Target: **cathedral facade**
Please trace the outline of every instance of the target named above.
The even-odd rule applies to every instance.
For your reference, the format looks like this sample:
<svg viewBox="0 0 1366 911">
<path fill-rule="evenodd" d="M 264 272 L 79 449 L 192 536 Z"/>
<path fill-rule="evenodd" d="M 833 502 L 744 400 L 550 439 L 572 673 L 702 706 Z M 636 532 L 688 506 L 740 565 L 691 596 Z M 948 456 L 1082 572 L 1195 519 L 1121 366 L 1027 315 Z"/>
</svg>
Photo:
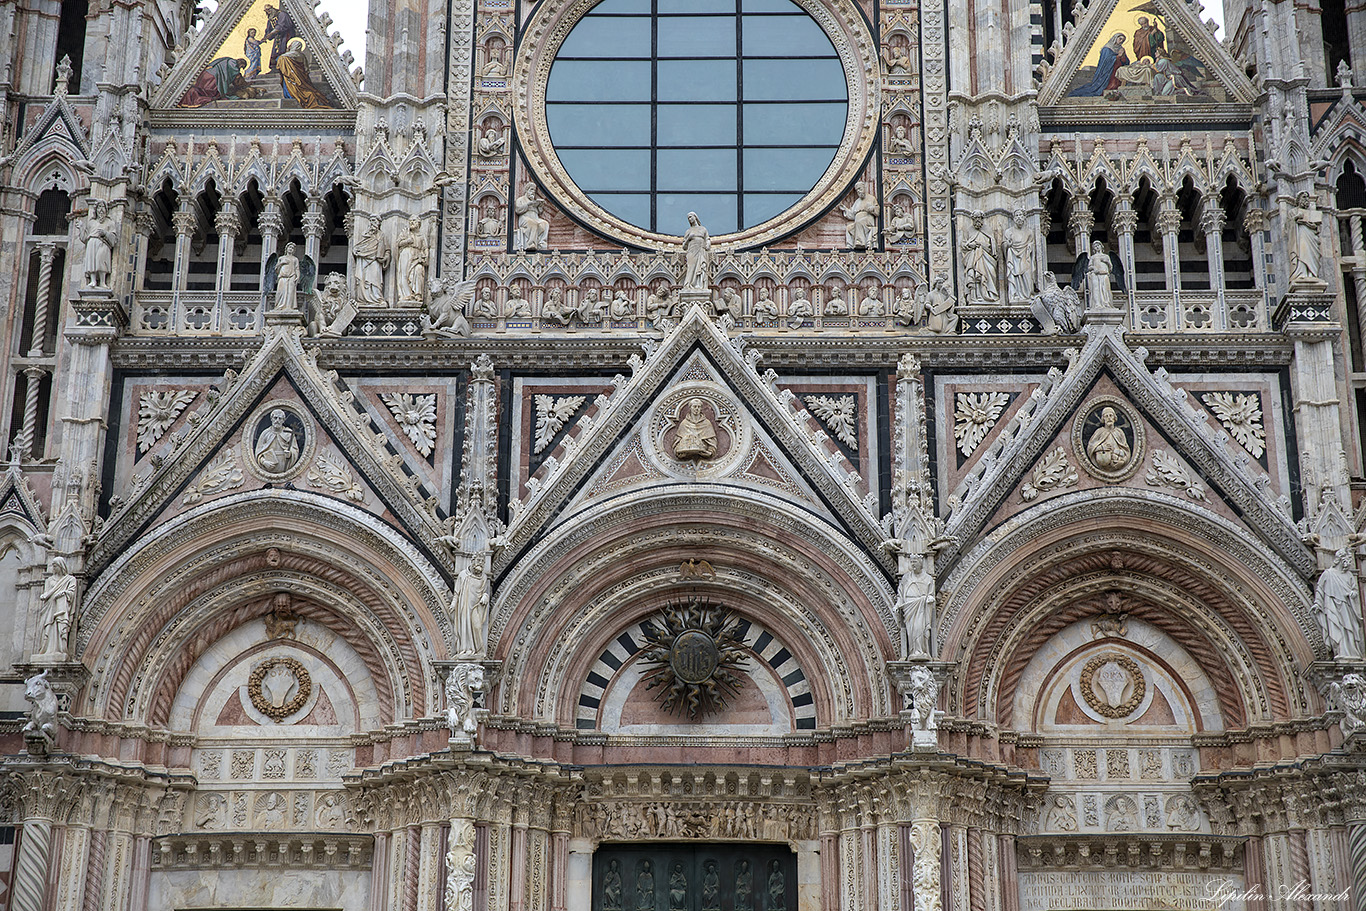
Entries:
<svg viewBox="0 0 1366 911">
<path fill-rule="evenodd" d="M 1366 88 L 1366 13 L 1337 3 L 1229 2 L 1226 39 L 1183 0 L 961 0 L 372 0 L 363 71 L 325 15 L 299 0 L 19 0 L 0 11 L 0 428 L 8 453 L 0 484 L 0 702 L 0 909 L 7 911 L 1054 911 L 1366 909 L 1366 671 L 1359 560 L 1366 545 Z"/>
</svg>

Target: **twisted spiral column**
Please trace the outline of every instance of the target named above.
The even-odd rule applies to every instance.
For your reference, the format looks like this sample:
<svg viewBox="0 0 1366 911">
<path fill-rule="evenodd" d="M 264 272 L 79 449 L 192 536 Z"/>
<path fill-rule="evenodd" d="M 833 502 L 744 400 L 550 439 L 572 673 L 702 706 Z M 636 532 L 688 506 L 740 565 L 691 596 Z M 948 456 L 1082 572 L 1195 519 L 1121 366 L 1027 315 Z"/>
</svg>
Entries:
<svg viewBox="0 0 1366 911">
<path fill-rule="evenodd" d="M 11 911 L 43 911 L 46 897 L 52 834 L 52 822 L 45 819 L 29 819 L 24 822 L 15 873 L 12 895 Z"/>
</svg>

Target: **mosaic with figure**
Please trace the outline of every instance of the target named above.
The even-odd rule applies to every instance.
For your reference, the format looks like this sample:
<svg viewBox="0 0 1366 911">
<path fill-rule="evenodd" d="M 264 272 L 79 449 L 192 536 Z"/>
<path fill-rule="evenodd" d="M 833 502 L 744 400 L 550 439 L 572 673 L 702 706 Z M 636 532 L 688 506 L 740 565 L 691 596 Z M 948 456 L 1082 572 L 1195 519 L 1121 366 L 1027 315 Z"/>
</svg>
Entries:
<svg viewBox="0 0 1366 911">
<path fill-rule="evenodd" d="M 1121 0 L 1103 26 L 1095 43 L 1082 62 L 1068 91 L 1069 98 L 1141 103 L 1160 101 L 1228 101 L 1228 93 L 1169 20 L 1162 8 L 1151 0 L 1135 4 L 1130 0 Z"/>
</svg>

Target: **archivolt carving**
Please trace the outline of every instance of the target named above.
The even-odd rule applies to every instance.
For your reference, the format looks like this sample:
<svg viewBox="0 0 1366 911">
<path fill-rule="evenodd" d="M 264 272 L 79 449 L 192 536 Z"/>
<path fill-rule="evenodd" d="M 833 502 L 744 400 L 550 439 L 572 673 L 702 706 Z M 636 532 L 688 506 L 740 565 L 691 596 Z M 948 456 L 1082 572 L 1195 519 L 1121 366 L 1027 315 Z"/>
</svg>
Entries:
<svg viewBox="0 0 1366 911">
<path fill-rule="evenodd" d="M 990 705 L 999 705 L 1009 721 L 1009 700 L 1000 701 L 1012 684 L 1003 675 L 997 684 L 989 668 L 1006 675 L 1007 655 L 1026 653 L 1060 623 L 1082 618 L 1084 610 L 1062 608 L 1118 588 L 1141 593 L 1147 602 L 1172 606 L 1164 609 L 1135 607 L 1145 618 L 1166 630 L 1196 657 L 1216 681 L 1225 717 L 1235 725 L 1249 713 L 1262 718 L 1287 717 L 1292 711 L 1307 712 L 1309 696 L 1288 668 L 1312 659 L 1313 644 L 1301 619 L 1308 593 L 1293 588 L 1287 570 L 1247 545 L 1247 537 L 1215 517 L 1172 508 L 1150 496 L 1114 494 L 1097 499 L 1093 491 L 1088 502 L 1074 493 L 1054 500 L 1058 506 L 998 541 L 979 545 L 944 586 L 951 592 L 941 634 L 953 640 L 961 657 L 970 642 L 995 644 L 973 654 L 960 680 L 962 704 L 956 710 L 991 714 Z M 1034 570 L 1025 582 L 1003 589 L 988 580 L 1005 563 L 1030 565 Z M 1116 531 L 1065 537 L 1068 525 L 1100 516 Z M 1025 554 L 1039 538 L 1055 538 L 1050 555 Z M 971 616 L 960 616 L 973 592 L 993 592 L 989 600 L 974 605 Z M 1142 535 L 1121 529 L 1137 527 L 1146 520 L 1151 531 Z M 1275 606 L 1280 601 L 1295 617 Z"/>
</svg>

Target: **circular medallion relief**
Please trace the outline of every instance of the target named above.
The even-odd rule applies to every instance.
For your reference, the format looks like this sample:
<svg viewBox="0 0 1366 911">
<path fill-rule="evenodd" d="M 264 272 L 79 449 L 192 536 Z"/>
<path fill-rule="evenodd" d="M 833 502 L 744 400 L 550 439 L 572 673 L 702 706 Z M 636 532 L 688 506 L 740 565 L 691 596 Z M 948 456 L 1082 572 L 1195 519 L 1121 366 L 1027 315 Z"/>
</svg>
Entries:
<svg viewBox="0 0 1366 911">
<path fill-rule="evenodd" d="M 719 245 L 750 248 L 773 240 L 820 215 L 847 193 L 877 135 L 880 67 L 873 38 L 858 5 L 846 0 L 543 0 L 529 19 L 512 72 L 512 97 L 528 99 L 514 110 L 518 135 L 535 179 L 566 210 L 592 229 L 645 249 L 680 251 L 689 211 L 695 211 Z"/>
<path fill-rule="evenodd" d="M 1079 688 L 1086 703 L 1092 710 L 1107 718 L 1116 719 L 1126 718 L 1133 714 L 1142 703 L 1146 692 L 1146 682 L 1140 666 L 1129 656 L 1117 653 L 1105 653 L 1092 658 L 1083 666 L 1079 680 Z"/>
<path fill-rule="evenodd" d="M 720 661 L 720 652 L 714 639 L 705 632 L 698 630 L 688 630 L 676 637 L 670 649 L 670 664 L 676 676 L 681 680 L 690 684 L 700 684 L 711 678 Z"/>
<path fill-rule="evenodd" d="M 1112 482 L 1125 480 L 1136 472 L 1142 463 L 1144 440 L 1143 426 L 1134 419 L 1130 406 L 1121 400 L 1110 396 L 1103 396 L 1091 400 L 1079 410 L 1073 429 L 1073 446 L 1079 462 L 1088 473 L 1101 480 Z"/>
<path fill-rule="evenodd" d="M 716 384 L 704 381 L 682 382 L 656 401 L 643 429 L 647 451 L 655 465 L 673 477 L 712 478 L 724 476 L 735 469 L 749 452 L 752 434 L 748 420 L 734 400 Z"/>
<path fill-rule="evenodd" d="M 298 712 L 306 706 L 311 695 L 313 685 L 308 671 L 299 660 L 285 656 L 277 656 L 267 659 L 255 667 L 248 678 L 247 691 L 253 707 L 262 714 L 278 722 Z"/>
<path fill-rule="evenodd" d="M 305 468 L 312 456 L 316 441 L 312 421 L 296 403 L 277 399 L 265 404 L 256 410 L 246 422 L 242 447 L 244 460 L 250 471 L 260 479 L 269 482 L 282 482 L 298 476 Z"/>
</svg>

